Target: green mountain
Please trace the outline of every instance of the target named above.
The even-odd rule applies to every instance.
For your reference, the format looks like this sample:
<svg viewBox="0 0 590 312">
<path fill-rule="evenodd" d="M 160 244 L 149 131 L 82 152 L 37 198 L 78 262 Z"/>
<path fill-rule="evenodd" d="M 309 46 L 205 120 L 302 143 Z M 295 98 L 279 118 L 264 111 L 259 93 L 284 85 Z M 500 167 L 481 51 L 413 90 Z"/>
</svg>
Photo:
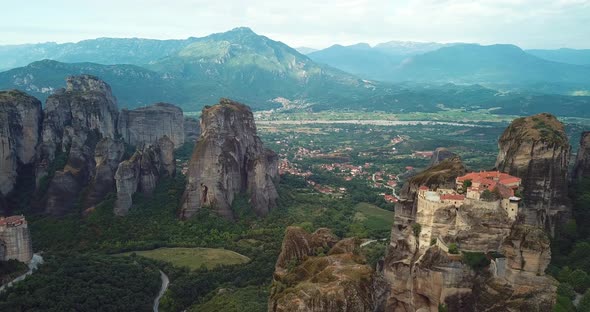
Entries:
<svg viewBox="0 0 590 312">
<path fill-rule="evenodd" d="M 320 64 L 284 44 L 256 34 L 247 28 L 238 28 L 228 32 L 197 38 L 171 55 L 141 66 L 131 65 L 105 65 L 94 63 L 67 63 L 45 60 L 0 73 L 0 89 L 20 89 L 43 100 L 55 90 L 65 86 L 65 77 L 69 75 L 90 74 L 100 77 L 111 85 L 121 107 L 133 108 L 157 102 L 169 102 L 180 106 L 186 111 L 198 111 L 205 105 L 216 103 L 220 97 L 227 97 L 246 103 L 257 110 L 282 107 L 294 110 L 374 110 L 394 112 L 420 111 L 425 112 L 439 111 L 444 108 L 462 108 L 468 110 L 484 108 L 497 108 L 496 112 L 508 114 L 531 114 L 545 111 L 564 116 L 590 116 L 590 98 L 585 96 L 547 95 L 522 91 L 498 92 L 493 89 L 477 85 L 438 84 L 400 83 L 395 84 L 362 79 L 329 66 Z M 354 48 L 361 50 L 368 47 L 360 45 Z M 443 63 L 439 62 L 431 66 L 435 68 Z M 464 72 L 448 70 L 452 74 Z"/>
<path fill-rule="evenodd" d="M 495 86 L 509 86 L 526 87 L 541 84 L 558 85 L 562 87 L 562 92 L 579 90 L 580 87 L 590 89 L 590 67 L 559 63 L 542 59 L 527 53 L 515 45 L 496 45 L 484 46 L 472 44 L 464 44 L 443 48 L 407 59 L 394 72 L 395 81 L 439 82 L 466 83 L 470 84 L 477 83 Z"/>
<path fill-rule="evenodd" d="M 584 49 L 580 50 L 574 49 L 561 48 L 561 49 L 550 50 L 536 49 L 526 50 L 527 53 L 534 55 L 540 58 L 556 62 L 578 65 L 590 65 L 590 49 Z"/>
<path fill-rule="evenodd" d="M 49 60 L 44 60 L 32 63 L 24 67 L 14 69 L 0 73 L 0 89 L 17 89 L 27 92 L 43 101 L 57 89 L 65 87 L 65 77 L 72 75 L 89 74 L 97 76 L 108 82 L 122 107 L 137 107 L 161 101 L 176 103 L 184 101 L 184 95 L 178 91 L 180 86 L 176 80 L 166 79 L 159 73 L 134 65 L 104 65 L 92 63 L 65 63 Z"/>
<path fill-rule="evenodd" d="M 0 71 L 23 66 L 36 61 L 48 59 L 64 62 L 90 62 L 109 65 L 118 64 L 132 64 L 137 65 L 146 64 L 176 53 L 194 41 L 195 37 L 182 40 L 163 40 L 132 38 L 96 38 L 98 39 L 85 40 L 75 43 L 58 44 L 53 42 L 36 44 L 10 45 L 0 46 Z"/>
<path fill-rule="evenodd" d="M 312 60 L 349 72 L 364 78 L 385 81 L 394 81 L 393 73 L 403 60 L 411 56 L 435 50 L 448 45 L 437 43 L 428 43 L 397 41 L 384 42 L 372 47 L 365 43 L 361 43 L 349 46 L 335 45 L 328 48 L 307 54 Z"/>
</svg>

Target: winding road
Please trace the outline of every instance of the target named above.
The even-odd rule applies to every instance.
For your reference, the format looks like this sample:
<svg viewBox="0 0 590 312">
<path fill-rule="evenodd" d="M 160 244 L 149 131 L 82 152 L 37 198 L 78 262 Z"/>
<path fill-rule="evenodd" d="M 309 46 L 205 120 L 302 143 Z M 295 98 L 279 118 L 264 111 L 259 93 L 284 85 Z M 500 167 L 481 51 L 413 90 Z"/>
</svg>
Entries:
<svg viewBox="0 0 590 312">
<path fill-rule="evenodd" d="M 160 269 L 160 276 L 162 281 L 162 285 L 157 297 L 154 300 L 153 310 L 154 312 L 158 312 L 159 308 L 159 303 L 162 297 L 167 289 L 169 285 L 169 279 L 167 275 L 162 271 Z"/>
<path fill-rule="evenodd" d="M 4 291 L 6 289 L 10 287 L 15 283 L 23 280 L 27 277 L 26 276 L 30 275 L 36 270 L 37 270 L 38 266 L 43 263 L 43 259 L 41 255 L 39 254 L 34 254 L 29 264 L 28 263 L 29 270 L 25 273 L 17 277 L 10 282 L 0 287 L 0 293 Z"/>
</svg>

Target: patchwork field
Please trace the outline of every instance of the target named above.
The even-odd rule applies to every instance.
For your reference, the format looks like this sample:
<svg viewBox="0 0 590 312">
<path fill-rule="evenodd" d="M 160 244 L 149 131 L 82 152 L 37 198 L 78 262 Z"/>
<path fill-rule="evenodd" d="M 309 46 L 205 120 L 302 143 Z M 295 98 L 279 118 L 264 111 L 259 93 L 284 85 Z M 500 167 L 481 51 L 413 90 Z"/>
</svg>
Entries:
<svg viewBox="0 0 590 312">
<path fill-rule="evenodd" d="M 160 248 L 152 250 L 130 252 L 119 254 L 127 256 L 133 253 L 139 256 L 168 262 L 179 267 L 187 267 L 191 269 L 197 269 L 203 266 L 207 267 L 209 269 L 224 265 L 232 265 L 246 263 L 250 261 L 250 258 L 230 250 L 209 248 Z"/>
</svg>

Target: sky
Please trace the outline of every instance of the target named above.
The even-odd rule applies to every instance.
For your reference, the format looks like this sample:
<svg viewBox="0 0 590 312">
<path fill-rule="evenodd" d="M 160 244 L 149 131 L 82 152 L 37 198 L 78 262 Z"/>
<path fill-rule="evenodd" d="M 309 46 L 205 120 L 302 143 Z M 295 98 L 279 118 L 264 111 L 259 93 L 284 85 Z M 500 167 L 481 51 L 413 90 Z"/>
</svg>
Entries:
<svg viewBox="0 0 590 312">
<path fill-rule="evenodd" d="M 249 27 L 256 32 L 294 47 L 324 48 L 336 43 L 344 45 L 365 42 L 372 45 L 393 40 L 447 42 L 468 42 L 485 44 L 510 43 L 526 48 L 590 48 L 590 0 L 300 0 L 294 1 L 274 0 L 170 0 L 166 1 L 148 0 L 102 0 L 98 1 L 70 0 L 2 0 L 3 13 L 0 19 L 0 45 L 46 42 L 73 42 L 100 37 L 135 37 L 161 39 L 183 39 L 191 36 L 200 37 L 242 26 Z"/>
</svg>

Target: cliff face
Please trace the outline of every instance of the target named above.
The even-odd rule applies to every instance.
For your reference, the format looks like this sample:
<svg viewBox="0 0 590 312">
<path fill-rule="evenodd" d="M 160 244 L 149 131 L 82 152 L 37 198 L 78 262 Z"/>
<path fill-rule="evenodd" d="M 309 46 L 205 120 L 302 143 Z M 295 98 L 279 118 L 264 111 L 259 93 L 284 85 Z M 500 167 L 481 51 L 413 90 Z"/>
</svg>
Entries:
<svg viewBox="0 0 590 312">
<path fill-rule="evenodd" d="M 122 110 L 119 116 L 118 125 L 119 132 L 126 143 L 135 146 L 139 146 L 143 144 L 155 144 L 161 138 L 166 136 L 173 142 L 175 147 L 180 147 L 185 141 L 184 118 L 182 110 L 178 107 L 167 103 L 158 103 L 153 105 L 132 110 Z"/>
<path fill-rule="evenodd" d="M 590 178 L 590 131 L 586 131 L 582 133 L 580 141 L 580 146 L 577 155 L 572 177 L 573 181 L 578 181 L 585 178 Z"/>
<path fill-rule="evenodd" d="M 466 169 L 459 156 L 453 156 L 439 162 L 409 179 L 404 185 L 400 194 L 402 201 L 396 205 L 394 225 L 391 232 L 390 245 L 383 263 L 382 274 L 390 286 L 390 293 L 386 305 L 386 311 L 438 311 L 438 305 L 445 302 L 446 298 L 461 298 L 465 296 L 470 296 L 471 278 L 474 274 L 464 265 L 455 258 L 451 258 L 437 246 L 430 246 L 431 238 L 442 236 L 454 242 L 458 233 L 467 236 L 468 230 L 473 227 L 481 227 L 482 219 L 470 218 L 471 225 L 463 220 L 467 213 L 459 215 L 454 207 L 443 208 L 431 215 L 417 212 L 417 191 L 420 186 L 427 186 L 431 189 L 454 187 L 456 177 L 465 174 Z M 427 240 L 421 244 L 420 235 L 429 235 Z M 415 224 L 421 224 L 421 230 L 418 234 L 415 229 Z M 465 241 L 470 240 L 465 237 Z"/>
<path fill-rule="evenodd" d="M 539 225 L 553 231 L 560 218 L 568 216 L 570 212 L 568 207 L 567 190 L 567 176 L 570 147 L 563 125 L 554 116 L 547 114 L 539 114 L 534 116 L 515 119 L 505 131 L 499 139 L 499 153 L 496 163 L 497 170 L 522 178 L 524 205 L 523 213 L 527 224 Z"/>
<path fill-rule="evenodd" d="M 37 167 L 37 177 L 38 181 L 45 176 L 54 172 L 47 172 L 55 169 L 54 175 L 49 183 L 49 187 L 46 194 L 46 212 L 56 215 L 61 215 L 71 210 L 81 190 L 88 185 L 94 175 L 95 163 L 94 158 L 96 145 L 104 138 L 114 138 L 116 133 L 117 104 L 108 84 L 93 76 L 85 75 L 67 78 L 67 88 L 58 91 L 47 99 L 43 122 L 42 141 L 39 149 Z M 67 163 L 64 168 L 55 168 L 57 155 Z"/>
<path fill-rule="evenodd" d="M 0 91 L 0 201 L 13 190 L 17 176 L 17 171 L 20 166 L 34 164 L 35 156 L 35 149 L 39 141 L 40 135 L 42 113 L 41 112 L 41 104 L 37 99 L 17 90 Z"/>
<path fill-rule="evenodd" d="M 276 200 L 278 196 L 275 185 L 278 178 L 277 157 L 275 153 L 264 148 L 260 139 L 256 134 L 256 129 L 252 113 L 247 106 L 227 99 L 222 99 L 220 104 L 204 108 L 201 117 L 201 134 L 189 163 L 188 182 L 183 198 L 181 217 L 188 218 L 192 216 L 200 209 L 205 206 L 210 206 L 219 214 L 229 219 L 233 219 L 231 205 L 236 195 L 242 193 L 250 193 L 250 201 L 257 215 L 265 215 L 276 206 Z"/>
<path fill-rule="evenodd" d="M 130 159 L 122 162 L 118 166 L 114 178 L 116 182 L 117 198 L 114 209 L 116 215 L 123 216 L 127 214 L 132 205 L 132 195 L 139 191 L 148 196 L 152 194 L 160 178 L 168 176 L 173 176 L 175 172 L 174 144 L 166 135 L 152 145 L 145 145 L 142 149 L 138 149 Z"/>
<path fill-rule="evenodd" d="M 311 234 L 298 227 L 289 227 L 286 231 L 280 255 L 276 265 L 273 283 L 269 300 L 268 311 L 303 311 L 319 312 L 342 311 L 377 311 L 382 309 L 381 304 L 384 300 L 387 289 L 385 282 L 367 265 L 364 257 L 357 252 L 360 248 L 359 243 L 356 239 L 352 238 L 339 241 L 328 229 L 320 229 Z"/>
<path fill-rule="evenodd" d="M 456 177 L 465 173 L 465 169 L 458 157 L 451 157 L 412 177 L 403 188 L 404 201 L 397 205 L 394 224 L 391 233 L 390 245 L 386 254 L 381 271 L 390 288 L 385 307 L 385 311 L 438 311 L 439 305 L 444 305 L 450 311 L 549 311 L 555 299 L 555 290 L 552 279 L 543 275 L 550 260 L 549 236 L 540 228 L 535 226 L 515 225 L 497 202 L 483 202 L 467 199 L 459 206 L 439 204 L 430 204 L 424 201 L 417 207 L 417 188 L 424 184 L 431 189 L 454 187 Z M 487 268 L 476 271 L 468 265 L 463 251 L 483 253 L 494 252 L 506 255 L 497 259 Z M 452 243 L 460 248 L 459 254 L 452 254 L 450 249 Z"/>
<path fill-rule="evenodd" d="M 123 158 L 125 150 L 125 147 L 122 141 L 111 139 L 113 138 L 103 138 L 96 146 L 94 154 L 94 162 L 96 165 L 94 171 L 94 175 L 89 186 L 88 194 L 85 203 L 85 207 L 91 207 L 101 202 L 104 197 L 110 192 L 115 191 L 115 173 L 119 164 Z"/>
<path fill-rule="evenodd" d="M 500 263 L 505 262 L 504 269 L 499 270 L 500 274 L 493 275 L 486 280 L 475 290 L 477 294 L 476 311 L 489 311 L 501 308 L 509 312 L 526 311 L 550 311 L 556 300 L 556 289 L 557 281 L 544 273 L 551 260 L 550 243 L 547 233 L 538 227 L 534 226 L 516 224 L 512 228 L 510 234 L 505 240 L 500 251 L 506 258 Z"/>
</svg>

